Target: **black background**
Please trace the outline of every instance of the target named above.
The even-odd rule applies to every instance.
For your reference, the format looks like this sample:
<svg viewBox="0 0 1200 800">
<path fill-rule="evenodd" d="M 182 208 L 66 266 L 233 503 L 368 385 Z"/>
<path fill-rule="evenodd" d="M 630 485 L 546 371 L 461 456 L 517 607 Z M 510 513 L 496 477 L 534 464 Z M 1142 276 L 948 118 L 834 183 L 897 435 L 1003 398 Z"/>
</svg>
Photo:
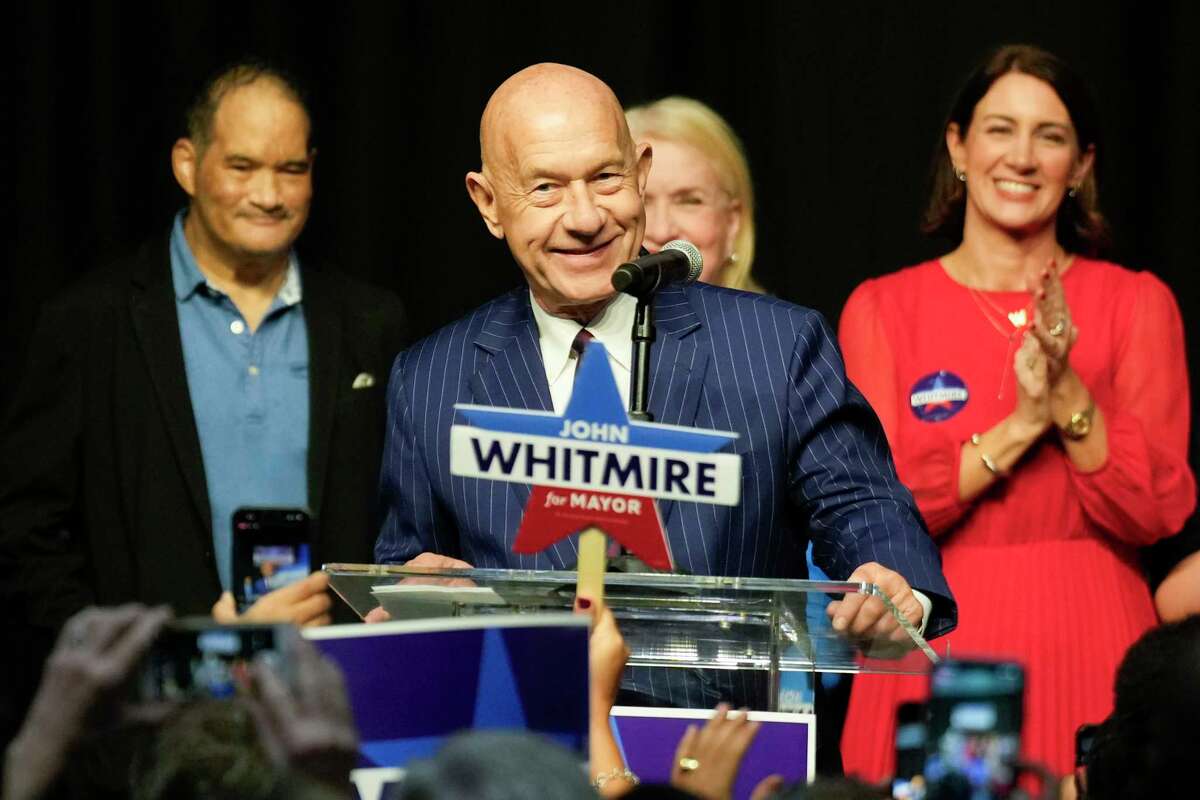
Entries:
<svg viewBox="0 0 1200 800">
<path fill-rule="evenodd" d="M 680 92 L 712 104 L 744 138 L 759 196 L 757 276 L 773 293 L 836 317 L 857 282 L 947 250 L 917 233 L 931 155 L 954 90 L 987 47 L 1008 42 L 1038 43 L 1064 56 L 1089 78 L 1101 103 L 1105 138 L 1098 160 L 1102 204 L 1117 234 L 1113 259 L 1163 276 L 1181 302 L 1195 353 L 1198 304 L 1193 241 L 1200 216 L 1200 50 L 1194 43 L 1200 16 L 1194 4 L 1067 2 L 651 2 L 572 3 L 560 1 L 474 5 L 422 2 L 311 4 L 284 2 L 123 4 L 31 3 L 7 11 L 4 145 L 5 311 L 0 376 L 16 375 L 39 303 L 104 256 L 121 251 L 167 226 L 185 198 L 169 172 L 169 149 L 182 127 L 182 110 L 203 78 L 229 60 L 250 54 L 270 59 L 297 74 L 312 92 L 318 155 L 314 212 L 300 243 L 301 253 L 399 291 L 409 305 L 415 335 L 426 333 L 521 280 L 503 244 L 491 239 L 464 192 L 463 175 L 478 165 L 477 120 L 489 93 L 508 75 L 529 63 L 554 59 L 586 68 L 607 81 L 627 104 Z M 0 401 L 11 392 L 11 378 L 0 380 Z"/>
</svg>

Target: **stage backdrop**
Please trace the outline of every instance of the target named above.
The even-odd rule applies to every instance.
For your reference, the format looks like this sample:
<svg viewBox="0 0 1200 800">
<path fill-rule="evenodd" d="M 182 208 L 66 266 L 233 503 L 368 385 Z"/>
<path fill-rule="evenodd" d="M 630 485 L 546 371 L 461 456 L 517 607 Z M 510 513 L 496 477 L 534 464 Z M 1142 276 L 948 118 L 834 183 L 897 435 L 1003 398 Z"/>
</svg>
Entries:
<svg viewBox="0 0 1200 800">
<path fill-rule="evenodd" d="M 1116 231 L 1115 259 L 1160 274 L 1180 296 L 1194 346 L 1199 309 L 1193 240 L 1200 211 L 1200 53 L 1189 40 L 1200 26 L 1197 5 L 1023 0 L 1002 3 L 730 2 L 490 3 L 478 8 L 439 2 L 310 4 L 282 1 L 230 3 L 26 3 L 7 10 L 3 206 L 5 259 L 1 402 L 9 397 L 38 303 L 103 257 L 166 227 L 184 199 L 169 173 L 169 153 L 185 103 L 201 78 L 234 57 L 258 53 L 296 72 L 312 89 L 316 124 L 316 201 L 301 253 L 399 291 L 408 301 L 415 334 L 428 332 L 520 280 L 507 250 L 489 237 L 463 190 L 463 175 L 478 164 L 477 125 L 480 111 L 493 88 L 515 69 L 545 59 L 576 64 L 604 78 L 628 104 L 677 92 L 702 98 L 724 114 L 746 142 L 758 194 L 759 276 L 772 292 L 835 317 L 856 282 L 944 251 L 946 244 L 923 239 L 915 228 L 926 193 L 928 163 L 954 88 L 984 49 L 1003 42 L 1033 42 L 1054 50 L 1081 67 L 1101 98 L 1106 137 L 1099 159 L 1101 198 Z"/>
</svg>

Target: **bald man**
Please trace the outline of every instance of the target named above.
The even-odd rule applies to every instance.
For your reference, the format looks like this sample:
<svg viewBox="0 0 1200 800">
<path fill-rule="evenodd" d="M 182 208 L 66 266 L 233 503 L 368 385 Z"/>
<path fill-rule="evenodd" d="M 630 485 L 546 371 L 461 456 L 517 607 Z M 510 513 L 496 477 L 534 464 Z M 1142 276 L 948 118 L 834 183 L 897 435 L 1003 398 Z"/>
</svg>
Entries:
<svg viewBox="0 0 1200 800">
<path fill-rule="evenodd" d="M 604 82 L 573 67 L 541 63 L 505 80 L 490 99 L 480 124 L 482 170 L 466 175 L 467 190 L 492 235 L 506 241 L 528 284 L 502 296 L 401 353 L 392 370 L 382 489 L 387 518 L 376 548 L 377 561 L 519 569 L 571 569 L 578 558 L 574 536 L 532 556 L 511 552 L 530 487 L 450 476 L 447 463 L 455 402 L 562 412 L 569 398 L 576 365 L 570 345 L 583 327 L 605 344 L 620 391 L 628 402 L 634 298 L 614 293 L 610 276 L 619 265 L 638 256 L 645 225 L 643 196 L 652 157 L 650 146 L 633 142 L 618 100 Z M 819 314 L 776 299 L 702 284 L 666 286 L 654 298 L 659 333 L 650 360 L 649 408 L 657 422 L 739 432 L 736 450 L 743 458 L 743 500 L 737 508 L 663 502 L 665 529 L 678 566 L 694 574 L 804 578 L 806 543 L 814 541 L 814 561 L 835 578 L 878 583 L 907 617 L 934 636 L 953 629 L 957 612 L 937 555 L 909 494 L 896 478 L 879 421 L 846 377 L 833 335 Z M 698 682 L 675 671 L 673 679 L 632 670 L 623 686 L 676 706 L 709 707 L 720 699 L 757 702 L 739 674 Z M 836 628 L 858 635 L 895 635 L 895 621 L 883 616 L 882 604 L 853 596 L 830 608 Z"/>
</svg>

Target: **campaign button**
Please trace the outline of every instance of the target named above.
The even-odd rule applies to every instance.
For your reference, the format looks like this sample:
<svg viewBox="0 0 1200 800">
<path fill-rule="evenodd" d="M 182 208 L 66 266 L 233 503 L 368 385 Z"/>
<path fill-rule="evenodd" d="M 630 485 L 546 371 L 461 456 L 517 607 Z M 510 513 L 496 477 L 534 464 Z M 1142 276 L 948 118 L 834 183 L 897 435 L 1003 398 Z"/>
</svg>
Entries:
<svg viewBox="0 0 1200 800">
<path fill-rule="evenodd" d="M 965 382 L 956 374 L 943 370 L 921 377 L 913 386 L 910 393 L 910 407 L 917 418 L 926 422 L 941 422 L 954 416 L 966 405 L 969 395 Z"/>
</svg>

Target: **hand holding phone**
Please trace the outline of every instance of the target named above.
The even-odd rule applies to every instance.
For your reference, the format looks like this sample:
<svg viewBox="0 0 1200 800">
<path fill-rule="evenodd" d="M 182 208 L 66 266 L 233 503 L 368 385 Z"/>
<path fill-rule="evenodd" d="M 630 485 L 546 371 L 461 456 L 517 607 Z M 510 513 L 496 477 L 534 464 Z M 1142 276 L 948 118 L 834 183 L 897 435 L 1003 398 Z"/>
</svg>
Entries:
<svg viewBox="0 0 1200 800">
<path fill-rule="evenodd" d="M 225 592 L 212 609 L 212 615 L 215 621 L 226 624 L 241 622 L 270 623 L 288 623 L 302 627 L 328 625 L 331 621 L 330 610 L 332 602 L 327 591 L 329 587 L 329 576 L 323 572 L 316 572 L 297 582 L 273 591 L 259 599 L 239 615 L 232 593 Z"/>
</svg>

